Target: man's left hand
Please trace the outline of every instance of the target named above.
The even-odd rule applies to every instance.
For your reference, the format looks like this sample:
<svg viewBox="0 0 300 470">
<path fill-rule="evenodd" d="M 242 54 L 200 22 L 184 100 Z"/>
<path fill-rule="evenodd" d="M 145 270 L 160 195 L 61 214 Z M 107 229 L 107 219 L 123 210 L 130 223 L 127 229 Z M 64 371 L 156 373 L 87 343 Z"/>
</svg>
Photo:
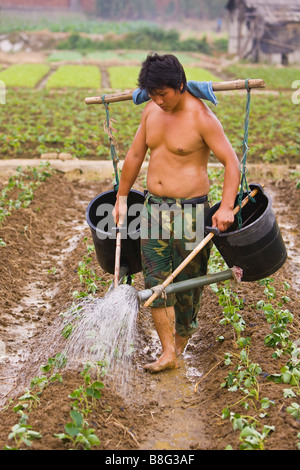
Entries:
<svg viewBox="0 0 300 470">
<path fill-rule="evenodd" d="M 212 226 L 217 228 L 222 232 L 226 231 L 233 223 L 234 221 L 234 217 L 233 210 L 231 209 L 227 209 L 220 207 L 215 213 L 212 217 Z"/>
</svg>

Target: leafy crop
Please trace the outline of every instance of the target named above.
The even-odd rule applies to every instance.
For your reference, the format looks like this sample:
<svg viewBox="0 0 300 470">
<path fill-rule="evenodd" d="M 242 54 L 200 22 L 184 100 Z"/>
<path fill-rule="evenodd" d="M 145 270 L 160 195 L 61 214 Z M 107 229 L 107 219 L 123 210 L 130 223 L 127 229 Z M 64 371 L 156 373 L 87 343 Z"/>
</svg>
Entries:
<svg viewBox="0 0 300 470">
<path fill-rule="evenodd" d="M 94 429 L 89 427 L 86 417 L 92 411 L 93 403 L 97 400 L 101 398 L 101 394 L 100 390 L 104 387 L 103 383 L 98 380 L 92 381 L 91 376 L 90 369 L 97 366 L 90 364 L 86 364 L 81 374 L 84 379 L 84 383 L 70 394 L 70 398 L 75 399 L 71 404 L 71 410 L 70 412 L 71 422 L 66 423 L 64 433 L 55 434 L 56 437 L 62 440 L 69 440 L 75 449 L 82 447 L 87 450 L 90 450 L 92 446 L 99 445 L 100 441 L 96 435 Z"/>
<path fill-rule="evenodd" d="M 295 67 L 287 67 L 281 68 L 274 66 L 259 66 L 243 65 L 239 64 L 237 65 L 233 65 L 225 69 L 224 71 L 231 74 L 234 78 L 260 78 L 264 80 L 269 90 L 278 89 L 291 89 L 292 82 L 299 78 L 299 70 Z"/>
<path fill-rule="evenodd" d="M 111 86 L 116 89 L 132 88 L 132 89 L 137 87 L 137 81 L 140 67 L 134 66 L 115 66 L 107 68 L 108 70 Z"/>
<path fill-rule="evenodd" d="M 140 66 L 114 66 L 108 68 L 109 77 L 112 88 L 120 89 L 129 88 L 133 89 L 137 87 L 137 83 L 138 75 L 140 70 Z M 200 67 L 186 67 L 185 70 L 188 80 L 207 81 L 219 81 L 219 79 L 210 72 Z"/>
<path fill-rule="evenodd" d="M 116 22 L 112 21 L 100 21 L 97 19 L 93 20 L 92 18 L 88 19 L 82 15 L 72 15 L 60 13 L 59 17 L 35 15 L 31 15 L 27 17 L 11 15 L 5 12 L 1 12 L 1 16 L 6 20 L 1 21 L 0 28 L 0 33 L 5 33 L 15 31 L 32 31 L 46 29 L 53 32 L 83 32 L 93 34 L 105 34 L 110 33 L 117 34 L 121 34 L 136 30 L 144 26 L 155 26 L 155 24 L 145 20 L 125 21 L 120 21 Z"/>
<path fill-rule="evenodd" d="M 192 67 L 186 66 L 185 69 L 187 80 L 206 81 L 211 81 L 215 82 L 220 81 L 220 79 L 209 71 L 203 68 L 199 67 Z"/>
<path fill-rule="evenodd" d="M 23 444 L 29 447 L 32 445 L 33 440 L 42 438 L 42 436 L 39 432 L 32 430 L 32 426 L 27 424 L 28 419 L 28 415 L 22 413 L 19 420 L 17 424 L 13 426 L 8 438 L 12 440 L 13 439 L 15 443 L 14 447 L 9 446 L 5 446 L 3 450 L 19 450 Z"/>
<path fill-rule="evenodd" d="M 6 87 L 34 88 L 43 77 L 49 72 L 50 68 L 48 65 L 42 64 L 15 64 L 0 72 L 0 79 L 4 82 Z"/>
<path fill-rule="evenodd" d="M 251 162 L 267 161 L 272 162 L 299 162 L 300 139 L 297 127 L 298 118 L 297 117 L 299 111 L 296 105 L 292 105 L 291 98 L 288 94 L 282 93 L 274 99 L 273 95 L 261 93 L 252 95 L 251 102 L 248 145 L 249 149 L 247 159 Z M 242 153 L 243 128 L 245 113 L 246 97 L 241 98 L 239 94 L 229 94 L 231 95 L 218 94 L 217 96 L 219 103 L 213 110 L 221 122 L 227 135 L 238 155 L 241 159 Z M 280 113 L 276 112 L 280 109 Z"/>
<path fill-rule="evenodd" d="M 65 65 L 58 68 L 49 78 L 45 87 L 49 89 L 56 88 L 90 88 L 99 89 L 101 82 L 101 76 L 99 68 L 95 66 L 69 65 Z"/>
<path fill-rule="evenodd" d="M 74 298 L 83 298 L 96 293 L 98 289 L 97 283 L 105 284 L 101 277 L 96 274 L 94 270 L 90 266 L 93 259 L 91 255 L 95 250 L 94 245 L 87 244 L 87 237 L 85 237 L 83 241 L 86 243 L 87 254 L 84 254 L 83 259 L 79 261 L 78 266 L 77 273 L 79 277 L 80 283 L 86 287 L 81 291 L 74 291 L 73 294 Z"/>
<path fill-rule="evenodd" d="M 105 118 L 105 111 L 101 105 L 87 106 L 84 101 L 84 97 L 103 93 L 73 87 L 59 94 L 51 89 L 31 91 L 19 90 L 17 95 L 10 90 L 7 91 L 6 106 L 0 106 L 0 158 L 31 158 L 45 152 L 68 152 L 79 158 L 97 159 L 110 159 L 109 141 L 103 129 Z M 260 93 L 252 96 L 250 117 L 248 162 L 261 162 L 265 161 L 299 163 L 300 147 L 300 139 L 297 126 L 299 109 L 291 103 L 290 96 L 284 93 L 276 98 L 276 105 L 272 95 Z M 216 95 L 220 104 L 214 106 L 207 102 L 220 120 L 227 135 L 238 155 L 241 159 L 246 96 L 238 94 L 227 95 L 220 93 Z M 119 158 L 124 158 L 131 144 L 138 127 L 144 105 L 136 106 L 131 101 L 110 104 L 110 116 L 115 120 L 116 136 Z M 130 78 L 130 85 L 135 86 L 138 75 L 133 74 Z M 121 67 L 118 71 L 121 83 L 126 84 Z M 280 114 L 275 112 L 275 108 L 280 110 Z"/>
<path fill-rule="evenodd" d="M 100 444 L 100 442 L 93 428 L 89 428 L 87 422 L 79 411 L 75 410 L 71 410 L 70 414 L 71 422 L 68 422 L 65 426 L 65 432 L 63 433 L 55 434 L 54 436 L 62 440 L 70 440 L 74 449 L 78 449 L 81 445 L 85 450 L 90 450 L 92 446 Z"/>
<path fill-rule="evenodd" d="M 47 59 L 49 62 L 68 61 L 78 61 L 82 59 L 82 55 L 80 52 L 74 51 L 56 51 L 48 55 Z"/>
<path fill-rule="evenodd" d="M 51 170 L 48 163 L 39 165 L 37 168 L 28 168 L 24 170 L 19 166 L 15 175 L 10 177 L 7 184 L 5 185 L 0 194 L 0 226 L 6 217 L 10 215 L 12 210 L 27 207 L 30 205 L 33 199 L 35 190 L 45 179 L 51 175 Z M 0 237 L 0 246 L 4 247 L 6 244 Z"/>
<path fill-rule="evenodd" d="M 222 313 L 219 323 L 223 326 L 224 333 L 215 339 L 228 347 L 221 362 L 226 373 L 219 386 L 233 395 L 234 399 L 227 396 L 227 404 L 222 411 L 221 419 L 230 421 L 234 431 L 238 433 L 240 443 L 238 447 L 242 450 L 264 450 L 267 446 L 267 439 L 276 429 L 272 422 L 272 409 L 276 410 L 280 405 L 270 397 L 265 395 L 267 389 L 272 394 L 272 387 L 265 388 L 264 385 L 274 383 L 283 385 L 283 398 L 286 412 L 299 421 L 299 404 L 296 400 L 300 395 L 300 353 L 299 330 L 293 326 L 294 316 L 287 307 L 291 299 L 288 294 L 291 285 L 284 281 L 281 286 L 275 287 L 274 278 L 270 277 L 257 281 L 257 285 L 262 291 L 262 298 L 254 305 L 247 305 L 234 289 L 237 285 L 229 281 L 209 286 L 217 297 Z M 252 358 L 252 336 L 242 337 L 248 327 L 246 317 L 248 308 L 255 308 L 259 314 L 264 316 L 270 331 L 262 338 L 262 345 L 274 361 L 274 372 L 265 373 L 263 366 Z M 213 198 L 214 202 L 220 199 L 220 189 L 222 181 L 218 172 L 210 169 L 209 176 L 212 183 Z M 224 262 L 220 256 L 219 252 L 214 249 L 210 259 L 210 270 L 214 272 L 223 268 Z M 233 447 L 229 444 L 225 449 L 229 450 Z M 228 343 L 228 332 L 232 338 Z"/>
<path fill-rule="evenodd" d="M 223 50 L 224 43 L 216 42 L 209 43 L 205 35 L 200 39 L 193 37 L 185 39 L 180 39 L 180 33 L 174 29 L 165 30 L 157 26 L 144 26 L 140 28 L 118 36 L 110 34 L 105 36 L 100 40 L 93 40 L 93 39 L 75 32 L 59 43 L 57 47 L 64 50 L 76 50 L 83 53 L 100 50 L 115 50 L 119 49 L 136 50 L 143 50 L 147 51 L 156 50 L 173 52 L 174 51 L 188 51 L 205 53 L 209 54 L 215 51 Z"/>
</svg>

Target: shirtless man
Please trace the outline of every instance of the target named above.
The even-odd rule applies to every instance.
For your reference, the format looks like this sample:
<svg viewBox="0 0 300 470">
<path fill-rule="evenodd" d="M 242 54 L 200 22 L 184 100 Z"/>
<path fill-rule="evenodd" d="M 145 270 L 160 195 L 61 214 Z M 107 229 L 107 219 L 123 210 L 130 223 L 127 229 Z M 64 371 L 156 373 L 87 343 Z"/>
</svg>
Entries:
<svg viewBox="0 0 300 470">
<path fill-rule="evenodd" d="M 139 77 L 139 87 L 146 90 L 151 99 L 144 108 L 140 124 L 132 144 L 128 152 L 123 165 L 116 202 L 113 213 L 116 221 L 122 222 L 127 211 L 126 198 L 138 175 L 148 149 L 150 149 L 150 158 L 147 175 L 147 189 L 152 196 L 166 200 L 188 200 L 207 195 L 210 187 L 207 168 L 210 151 L 225 167 L 222 199 L 220 207 L 213 217 L 213 226 L 224 232 L 234 222 L 233 207 L 238 190 L 240 174 L 238 159 L 217 118 L 203 102 L 189 93 L 186 88 L 186 79 L 184 70 L 175 56 L 171 55 L 160 56 L 156 54 L 149 54 L 141 69 Z M 162 355 L 154 362 L 146 365 L 144 369 L 155 372 L 178 367 L 178 355 L 182 353 L 193 331 L 193 327 L 185 329 L 177 325 L 177 314 L 173 305 L 166 306 L 160 298 L 161 304 L 152 304 L 151 313 L 162 347 Z M 142 257 L 144 264 L 151 265 L 151 250 L 146 253 L 142 242 Z M 168 276 L 164 275 L 155 283 L 160 284 Z"/>
</svg>

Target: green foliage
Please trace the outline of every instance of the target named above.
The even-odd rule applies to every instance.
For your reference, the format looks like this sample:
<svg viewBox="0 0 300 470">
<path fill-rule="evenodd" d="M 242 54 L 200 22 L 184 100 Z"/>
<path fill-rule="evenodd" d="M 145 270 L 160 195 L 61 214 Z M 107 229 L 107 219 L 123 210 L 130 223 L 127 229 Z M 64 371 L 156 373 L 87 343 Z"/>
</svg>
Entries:
<svg viewBox="0 0 300 470">
<path fill-rule="evenodd" d="M 98 14 L 102 17 L 112 19 L 133 18 L 137 19 L 142 18 L 152 18 L 177 19 L 175 20 L 186 18 L 214 18 L 217 16 L 223 16 L 224 12 L 224 2 L 221 0 L 211 0 L 209 3 L 202 0 L 196 2 L 193 0 L 180 0 L 180 2 L 175 2 L 172 0 L 165 2 L 162 6 L 161 2 L 150 2 L 147 0 L 128 0 L 125 2 L 121 0 L 112 0 L 108 2 L 105 0 L 97 0 L 96 4 Z"/>
<path fill-rule="evenodd" d="M 15 64 L 0 72 L 0 79 L 4 82 L 6 87 L 34 88 L 43 77 L 49 72 L 50 68 L 48 65 L 42 64 Z"/>
<path fill-rule="evenodd" d="M 185 69 L 187 80 L 206 81 L 211 81 L 215 82 L 220 81 L 220 79 L 209 71 L 201 67 L 190 67 L 188 65 Z"/>
<path fill-rule="evenodd" d="M 95 66 L 91 66 L 85 65 L 86 66 L 76 65 L 65 65 L 58 68 L 49 78 L 45 87 L 49 89 L 58 88 L 90 88 L 99 89 L 101 81 L 101 76 L 99 68 Z"/>
<path fill-rule="evenodd" d="M 273 400 L 266 396 L 261 397 L 261 390 L 267 390 L 260 387 L 267 381 L 285 385 L 290 388 L 283 388 L 283 395 L 286 400 L 294 400 L 287 403 L 286 409 L 295 419 L 299 419 L 299 405 L 294 399 L 300 395 L 300 351 L 299 338 L 293 339 L 295 335 L 294 331 L 290 332 L 287 327 L 293 323 L 294 315 L 287 309 L 282 307 L 291 300 L 285 293 L 291 288 L 287 282 L 282 282 L 282 287 L 275 287 L 274 278 L 269 277 L 257 282 L 267 300 L 261 299 L 256 306 L 260 313 L 265 315 L 266 320 L 270 327 L 271 333 L 265 336 L 263 344 L 269 348 L 275 348 L 272 357 L 276 360 L 280 359 L 279 373 L 265 374 L 262 366 L 251 358 L 251 338 L 238 336 L 248 327 L 243 316 L 247 307 L 232 290 L 232 283 L 226 281 L 218 285 L 212 284 L 211 289 L 217 296 L 223 311 L 223 317 L 220 322 L 223 326 L 233 327 L 236 341 L 231 349 L 224 354 L 223 364 L 230 369 L 220 386 L 239 397 L 236 402 L 226 405 L 222 411 L 222 419 L 230 419 L 234 430 L 239 432 L 240 450 L 265 450 L 266 440 L 270 433 L 275 431 L 275 426 L 267 425 L 262 421 L 271 416 L 271 407 L 276 407 L 277 403 Z M 220 269 L 220 261 L 217 253 L 212 252 L 210 267 L 215 271 Z M 210 177 L 214 185 L 219 176 L 211 170 Z M 223 344 L 227 342 L 224 334 L 215 339 Z M 233 450 L 230 444 L 226 446 L 226 450 Z M 247 415 L 241 414 L 240 409 L 247 411 Z M 239 354 L 235 353 L 237 347 L 241 348 Z M 286 356 L 286 362 L 283 366 L 282 360 Z"/>
<path fill-rule="evenodd" d="M 164 29 L 157 26 L 144 26 L 140 28 L 126 33 L 119 36 L 113 35 L 106 35 L 102 40 L 95 40 L 77 33 L 73 33 L 67 38 L 58 44 L 58 49 L 84 52 L 91 51 L 103 51 L 120 49 L 127 50 L 143 50 L 147 51 L 156 50 L 172 52 L 177 51 L 186 51 L 211 54 L 215 51 L 219 51 L 224 45 L 221 47 L 220 39 L 216 43 L 207 41 L 207 37 L 205 35 L 200 39 L 193 37 L 185 39 L 181 39 L 178 31 L 174 29 Z"/>
<path fill-rule="evenodd" d="M 62 440 L 70 440 L 74 449 L 84 448 L 85 450 L 89 450 L 94 446 L 98 446 L 100 442 L 93 428 L 89 428 L 89 424 L 86 420 L 86 416 L 91 412 L 94 402 L 102 397 L 100 390 L 104 387 L 103 383 L 98 380 L 92 381 L 90 372 L 93 367 L 97 367 L 97 365 L 87 363 L 84 368 L 81 374 L 84 379 L 84 383 L 71 393 L 69 397 L 75 400 L 71 403 L 71 410 L 70 412 L 71 422 L 66 423 L 64 433 L 55 434 L 56 437 Z"/>
<path fill-rule="evenodd" d="M 221 286 L 217 287 L 213 284 L 212 289 L 218 297 L 218 302 L 223 308 L 223 317 L 219 324 L 224 325 L 230 324 L 233 327 L 236 338 L 237 344 L 241 339 L 241 334 L 244 330 L 245 326 L 245 322 L 242 315 L 241 316 L 240 310 L 243 309 L 243 301 L 231 290 L 229 281 L 225 281 Z"/>
<path fill-rule="evenodd" d="M 52 32 L 86 33 L 93 34 L 123 34 L 140 28 L 144 26 L 155 26 L 155 24 L 145 20 L 125 21 L 100 21 L 91 17 L 89 18 L 83 15 L 72 15 L 61 13 L 59 19 L 50 15 L 46 16 L 40 15 L 30 15 L 29 17 L 25 18 L 21 16 L 12 16 L 7 12 L 1 11 L 0 33 L 7 33 L 15 31 L 38 31 L 46 29 Z"/>
<path fill-rule="evenodd" d="M 70 397 L 75 399 L 71 404 L 70 417 L 71 421 L 66 423 L 64 433 L 53 434 L 56 437 L 65 441 L 70 441 L 73 449 L 79 450 L 83 449 L 88 450 L 101 443 L 95 433 L 94 429 L 89 427 L 86 417 L 92 410 L 97 400 L 101 398 L 101 390 L 104 386 L 99 379 L 100 374 L 103 374 L 103 363 L 96 363 L 86 363 L 81 373 L 84 383 L 71 393 Z M 12 427 L 11 431 L 8 436 L 9 440 L 14 440 L 14 448 L 8 445 L 4 446 L 3 450 L 17 450 L 24 449 L 24 445 L 31 447 L 33 439 L 42 439 L 42 435 L 38 432 L 33 430 L 31 425 L 27 424 L 32 408 L 40 405 L 40 398 L 44 390 L 49 384 L 55 380 L 62 382 L 62 377 L 54 371 L 58 368 L 63 368 L 66 364 L 65 358 L 60 352 L 53 358 L 49 358 L 46 364 L 42 365 L 41 369 L 46 375 L 34 377 L 31 381 L 31 389 L 37 389 L 37 392 L 31 391 L 27 389 L 23 395 L 19 397 L 17 405 L 12 410 L 20 416 L 18 423 Z M 91 373 L 96 372 L 97 380 L 92 380 Z M 27 410 L 28 415 L 23 412 Z"/>
<path fill-rule="evenodd" d="M 271 90 L 278 89 L 291 89 L 292 84 L 299 76 L 299 69 L 292 67 L 279 67 L 267 65 L 266 66 L 260 65 L 254 65 L 256 66 L 237 64 L 239 65 L 233 65 L 229 67 L 224 70 L 235 78 L 259 78 L 263 79 L 266 83 L 267 89 Z"/>
<path fill-rule="evenodd" d="M 33 199 L 35 190 L 45 179 L 51 175 L 51 170 L 48 163 L 39 165 L 37 168 L 32 168 L 28 167 L 25 171 L 20 167 L 18 167 L 15 175 L 10 177 L 7 184 L 2 190 L 0 194 L 0 226 L 6 217 L 10 215 L 12 210 L 28 207 L 31 203 Z M 0 246 L 5 247 L 6 245 L 4 240 L 0 239 Z"/>
<path fill-rule="evenodd" d="M 5 445 L 4 450 L 19 450 L 23 444 L 29 447 L 32 445 L 33 440 L 42 438 L 40 433 L 32 430 L 32 426 L 27 425 L 28 415 L 21 413 L 19 423 L 13 426 L 8 438 L 12 439 L 16 442 L 14 447 L 6 446 Z"/>
<path fill-rule="evenodd" d="M 226 53 L 228 50 L 228 38 L 216 38 L 214 41 L 214 49 L 218 52 Z"/>
<path fill-rule="evenodd" d="M 79 277 L 80 283 L 84 285 L 85 289 L 81 291 L 74 291 L 73 294 L 74 298 L 82 298 L 96 293 L 98 289 L 97 283 L 101 282 L 102 285 L 105 284 L 101 277 L 96 274 L 94 269 L 89 266 L 92 264 L 93 259 L 91 255 L 95 250 L 94 245 L 89 245 L 87 242 L 87 237 L 85 237 L 84 241 L 86 244 L 87 254 L 83 255 L 83 260 L 79 261 L 78 266 L 77 273 Z"/>
<path fill-rule="evenodd" d="M 84 98 L 96 93 L 86 89 L 69 88 L 58 94 L 48 90 L 38 90 L 34 92 L 19 90 L 17 95 L 10 90 L 7 91 L 7 102 L 5 106 L 0 106 L 0 158 L 18 158 L 21 154 L 24 158 L 46 152 L 71 152 L 75 157 L 93 159 L 97 158 L 110 159 L 109 141 L 103 129 L 106 114 L 96 106 L 87 106 L 84 102 Z M 280 145 L 286 149 L 283 156 L 277 155 L 275 162 L 299 162 L 300 148 L 300 138 L 297 126 L 299 109 L 291 104 L 290 96 L 283 94 L 276 98 L 276 109 L 280 109 L 280 113 L 275 113 L 275 104 L 273 95 L 260 93 L 253 94 L 250 117 L 248 162 L 264 162 L 268 157 L 268 152 Z M 224 129 L 237 154 L 241 158 L 246 99 L 244 95 L 219 93 L 217 96 L 219 103 L 216 107 L 206 102 L 221 121 Z M 143 105 L 137 106 L 130 102 L 115 103 L 110 106 L 110 116 L 117 121 L 114 126 L 117 130 L 118 156 L 124 158 L 131 144 L 139 124 Z M 121 89 L 128 88 L 127 79 L 122 79 L 122 70 L 119 68 Z M 137 77 L 132 70 L 132 74 L 127 78 L 131 85 L 135 84 Z M 187 66 L 189 79 L 199 79 L 195 70 L 190 74 Z M 215 79 L 211 76 L 202 75 L 206 79 Z"/>
<path fill-rule="evenodd" d="M 248 143 L 249 149 L 247 158 L 249 162 L 270 161 L 276 163 L 296 162 L 299 161 L 300 148 L 300 137 L 297 128 L 298 116 L 299 110 L 296 105 L 292 105 L 290 94 L 282 93 L 274 98 L 273 94 L 263 93 L 252 94 L 249 128 L 249 136 Z M 218 94 L 217 96 L 219 103 L 217 107 L 213 107 L 212 110 L 220 120 L 228 137 L 239 157 L 241 160 L 242 154 L 242 146 L 246 99 L 238 95 L 228 94 Z M 247 72 L 243 71 L 244 75 L 234 75 L 234 78 L 248 77 Z"/>
<path fill-rule="evenodd" d="M 297 403 L 292 403 L 291 406 L 287 407 L 287 412 L 291 414 L 295 419 L 299 421 L 300 419 L 300 405 Z"/>
<path fill-rule="evenodd" d="M 110 81 L 112 88 L 119 89 L 129 88 L 133 89 L 137 87 L 137 83 L 140 67 L 130 66 L 113 66 L 108 68 L 108 72 Z"/>
<path fill-rule="evenodd" d="M 254 426 L 245 426 L 242 430 L 240 434 L 240 439 L 242 443 L 240 447 L 241 450 L 264 450 L 264 442 L 266 438 L 271 432 L 275 431 L 275 427 L 265 425 L 261 432 L 257 431 Z"/>
<path fill-rule="evenodd" d="M 62 440 L 70 440 L 75 450 L 82 446 L 86 450 L 90 450 L 92 446 L 95 446 L 100 444 L 98 437 L 97 437 L 93 428 L 88 428 L 88 423 L 84 419 L 82 413 L 76 410 L 71 410 L 70 415 L 72 421 L 65 424 L 65 433 L 54 434 L 54 436 Z"/>
<path fill-rule="evenodd" d="M 101 17 L 106 18 L 112 19 L 121 18 L 132 18 L 136 19 L 140 18 L 151 17 L 155 9 L 154 3 L 147 0 L 128 0 L 125 2 L 122 0 L 113 0 L 109 2 L 102 0 L 96 0 L 96 6 L 97 12 Z"/>
<path fill-rule="evenodd" d="M 262 370 L 259 364 L 251 362 L 249 355 L 249 346 L 240 352 L 240 360 L 233 372 L 230 372 L 223 383 L 222 382 L 221 387 L 226 388 L 230 391 L 236 392 L 236 391 L 240 390 L 248 396 L 255 397 L 257 401 L 259 398 L 259 387 L 257 377 L 261 374 Z M 227 365 L 228 363 L 229 355 L 226 353 Z"/>
<path fill-rule="evenodd" d="M 77 51 L 57 51 L 48 55 L 47 60 L 50 62 L 69 61 L 80 61 L 83 57 L 81 53 Z"/>
</svg>

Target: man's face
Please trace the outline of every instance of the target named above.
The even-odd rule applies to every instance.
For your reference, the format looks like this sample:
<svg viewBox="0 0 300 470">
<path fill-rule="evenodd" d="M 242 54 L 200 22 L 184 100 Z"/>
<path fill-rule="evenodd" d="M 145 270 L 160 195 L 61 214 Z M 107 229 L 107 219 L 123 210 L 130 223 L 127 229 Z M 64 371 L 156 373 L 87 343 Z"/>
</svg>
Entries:
<svg viewBox="0 0 300 470">
<path fill-rule="evenodd" d="M 154 92 L 150 94 L 149 92 L 149 95 L 152 100 L 153 101 L 164 111 L 174 111 L 182 95 L 180 92 L 180 90 L 176 90 L 172 88 L 168 87 L 162 87 L 164 88 L 154 90 Z"/>
</svg>

